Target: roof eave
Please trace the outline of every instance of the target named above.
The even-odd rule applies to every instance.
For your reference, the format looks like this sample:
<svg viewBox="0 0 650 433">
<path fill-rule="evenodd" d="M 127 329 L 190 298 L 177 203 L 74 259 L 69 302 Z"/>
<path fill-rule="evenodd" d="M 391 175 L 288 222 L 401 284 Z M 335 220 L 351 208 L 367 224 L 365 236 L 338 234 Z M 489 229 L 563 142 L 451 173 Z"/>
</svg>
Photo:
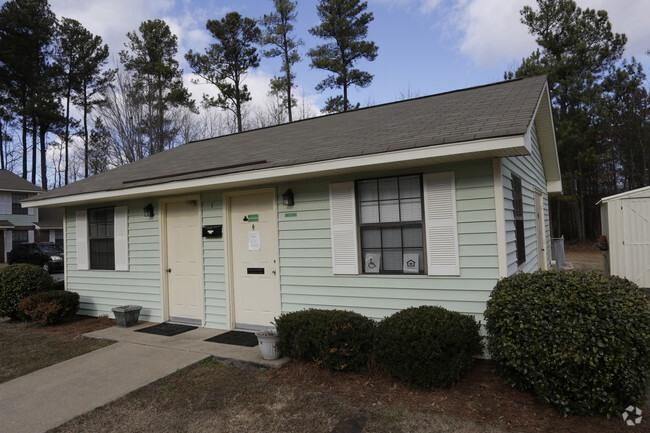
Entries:
<svg viewBox="0 0 650 433">
<path fill-rule="evenodd" d="M 180 181 L 176 181 L 145 186 L 139 186 L 109 191 L 102 191 L 41 199 L 37 196 L 21 202 L 23 207 L 54 207 L 78 205 L 119 200 L 157 197 L 174 194 L 181 194 L 216 189 L 246 187 L 283 181 L 364 172 L 375 170 L 396 169 L 487 158 L 529 155 L 529 149 L 525 146 L 524 134 L 505 137 L 484 139 L 430 146 L 377 154 L 359 156 L 280 167 L 247 171 Z"/>
<path fill-rule="evenodd" d="M 529 152 L 532 152 L 532 129 L 534 125 L 537 130 L 537 136 L 544 168 L 545 175 L 547 183 L 547 192 L 550 194 L 562 194 L 562 183 L 558 152 L 557 147 L 550 95 L 547 81 L 543 87 L 531 122 L 525 135 L 525 141 Z"/>
</svg>

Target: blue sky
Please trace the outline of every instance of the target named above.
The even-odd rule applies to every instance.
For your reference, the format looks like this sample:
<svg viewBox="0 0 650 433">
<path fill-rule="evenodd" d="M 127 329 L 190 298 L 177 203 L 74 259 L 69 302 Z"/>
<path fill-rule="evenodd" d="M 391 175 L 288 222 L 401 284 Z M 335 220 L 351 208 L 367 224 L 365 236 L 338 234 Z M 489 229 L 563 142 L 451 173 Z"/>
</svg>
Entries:
<svg viewBox="0 0 650 433">
<path fill-rule="evenodd" d="M 526 4 L 534 5 L 533 0 L 368 0 L 368 9 L 376 18 L 369 25 L 369 36 L 379 47 L 378 59 L 373 62 L 360 62 L 358 67 L 375 75 L 373 82 L 367 89 L 351 90 L 350 99 L 364 106 L 393 101 L 408 95 L 417 96 L 442 92 L 502 80 L 504 70 L 513 68 L 537 47 L 525 26 L 519 22 L 519 10 Z M 142 21 L 156 18 L 165 19 L 179 39 L 179 60 L 186 75 L 186 82 L 198 101 L 204 91 L 213 93 L 211 86 L 190 85 L 191 71 L 182 57 L 190 49 L 201 52 L 212 40 L 205 28 L 206 19 L 220 19 L 228 12 L 234 10 L 245 16 L 258 18 L 272 10 L 272 0 L 49 0 L 57 17 L 70 17 L 78 20 L 94 33 L 100 35 L 110 47 L 115 60 L 126 39 L 125 32 L 135 30 Z M 608 10 L 614 31 L 627 33 L 628 39 L 626 57 L 634 56 L 643 63 L 646 72 L 650 71 L 650 57 L 644 53 L 650 48 L 650 28 L 647 24 L 648 9 L 647 0 L 577 0 L 578 6 Z M 314 1 L 299 0 L 296 32 L 306 43 L 301 48 L 302 61 L 297 66 L 297 80 L 305 97 L 320 109 L 330 93 L 319 94 L 313 87 L 326 76 L 325 71 L 310 68 L 306 51 L 320 42 L 306 31 L 319 22 Z M 262 102 L 268 89 L 268 80 L 279 71 L 279 61 L 263 58 L 260 68 L 249 73 L 246 81 L 257 104 Z"/>
</svg>

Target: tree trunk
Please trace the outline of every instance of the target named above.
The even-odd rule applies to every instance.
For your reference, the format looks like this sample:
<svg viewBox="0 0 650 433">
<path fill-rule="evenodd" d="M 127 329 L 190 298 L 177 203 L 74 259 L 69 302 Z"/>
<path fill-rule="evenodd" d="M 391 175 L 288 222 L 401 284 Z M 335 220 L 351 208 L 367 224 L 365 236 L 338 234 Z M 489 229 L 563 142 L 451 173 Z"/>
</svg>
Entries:
<svg viewBox="0 0 650 433">
<path fill-rule="evenodd" d="M 26 114 L 23 113 L 22 122 L 22 138 L 23 150 L 22 171 L 22 175 L 23 179 L 27 180 L 28 173 L 27 162 L 28 151 L 27 148 L 27 123 Z"/>
<path fill-rule="evenodd" d="M 38 135 L 37 120 L 34 116 L 32 119 L 32 162 L 31 183 L 36 184 L 37 150 L 37 137 Z"/>
<path fill-rule="evenodd" d="M 85 82 L 83 88 L 83 118 L 84 140 L 84 177 L 87 178 L 89 174 L 89 142 L 87 120 L 88 109 L 87 91 L 87 87 Z"/>
<path fill-rule="evenodd" d="M 66 108 L 65 131 L 64 135 L 65 151 L 65 183 L 67 186 L 69 179 L 69 125 L 70 97 L 71 89 L 70 76 L 68 76 L 68 85 L 66 95 Z"/>
<path fill-rule="evenodd" d="M 45 126 L 41 125 L 39 132 L 40 134 L 40 152 L 41 174 L 41 185 L 44 190 L 48 190 L 47 172 L 46 149 L 46 136 L 48 128 Z"/>
<path fill-rule="evenodd" d="M 4 138 L 3 126 L 1 122 L 0 123 L 0 169 L 4 170 L 5 169 L 4 148 L 4 142 L 3 138 Z"/>
</svg>

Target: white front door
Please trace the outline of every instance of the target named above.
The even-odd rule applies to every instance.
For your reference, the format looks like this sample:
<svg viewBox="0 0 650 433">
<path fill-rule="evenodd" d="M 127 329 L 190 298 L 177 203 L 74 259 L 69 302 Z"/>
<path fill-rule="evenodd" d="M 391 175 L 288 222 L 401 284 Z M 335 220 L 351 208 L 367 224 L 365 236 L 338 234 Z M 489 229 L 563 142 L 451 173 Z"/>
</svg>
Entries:
<svg viewBox="0 0 650 433">
<path fill-rule="evenodd" d="M 166 217 L 167 261 L 165 270 L 168 284 L 168 315 L 170 321 L 202 325 L 202 292 L 202 274 L 203 270 L 201 229 L 198 200 L 183 200 L 166 203 Z"/>
<path fill-rule="evenodd" d="M 269 190 L 242 194 L 230 197 L 231 237 L 233 281 L 233 307 L 235 327 L 243 329 L 257 329 L 264 326 L 269 326 L 280 313 L 280 296 L 278 276 L 278 251 L 276 203 L 274 191 Z"/>
</svg>

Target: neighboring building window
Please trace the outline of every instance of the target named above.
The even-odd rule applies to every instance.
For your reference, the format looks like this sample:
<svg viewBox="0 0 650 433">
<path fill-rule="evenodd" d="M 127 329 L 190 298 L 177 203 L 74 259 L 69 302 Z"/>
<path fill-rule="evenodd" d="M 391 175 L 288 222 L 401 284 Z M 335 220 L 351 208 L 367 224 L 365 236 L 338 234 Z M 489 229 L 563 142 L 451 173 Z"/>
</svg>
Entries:
<svg viewBox="0 0 650 433">
<path fill-rule="evenodd" d="M 55 244 L 60 246 L 63 247 L 64 239 L 63 235 L 63 231 L 62 229 L 58 229 L 56 230 L 55 231 Z"/>
<path fill-rule="evenodd" d="M 13 230 L 12 233 L 12 249 L 24 243 L 27 243 L 29 238 L 27 230 Z"/>
<path fill-rule="evenodd" d="M 111 270 L 115 269 L 114 230 L 114 207 L 104 208 L 88 209 L 88 234 L 90 254 L 90 269 Z"/>
<path fill-rule="evenodd" d="M 517 257 L 517 262 L 519 266 L 526 261 L 525 239 L 524 228 L 523 204 L 522 193 L 522 184 L 521 180 L 518 176 L 512 175 L 512 182 L 513 206 L 515 228 L 516 249 Z"/>
<path fill-rule="evenodd" d="M 22 208 L 21 203 L 19 203 L 23 200 L 28 198 L 28 195 L 23 193 L 12 193 L 12 214 L 17 215 L 19 214 L 26 215 L 28 214 L 28 209 L 26 208 Z"/>
<path fill-rule="evenodd" d="M 367 274 L 378 273 L 392 273 L 396 274 L 409 273 L 420 274 L 424 273 L 423 223 L 422 182 L 420 174 L 405 176 L 362 180 L 357 182 L 357 203 L 363 272 Z"/>
</svg>

